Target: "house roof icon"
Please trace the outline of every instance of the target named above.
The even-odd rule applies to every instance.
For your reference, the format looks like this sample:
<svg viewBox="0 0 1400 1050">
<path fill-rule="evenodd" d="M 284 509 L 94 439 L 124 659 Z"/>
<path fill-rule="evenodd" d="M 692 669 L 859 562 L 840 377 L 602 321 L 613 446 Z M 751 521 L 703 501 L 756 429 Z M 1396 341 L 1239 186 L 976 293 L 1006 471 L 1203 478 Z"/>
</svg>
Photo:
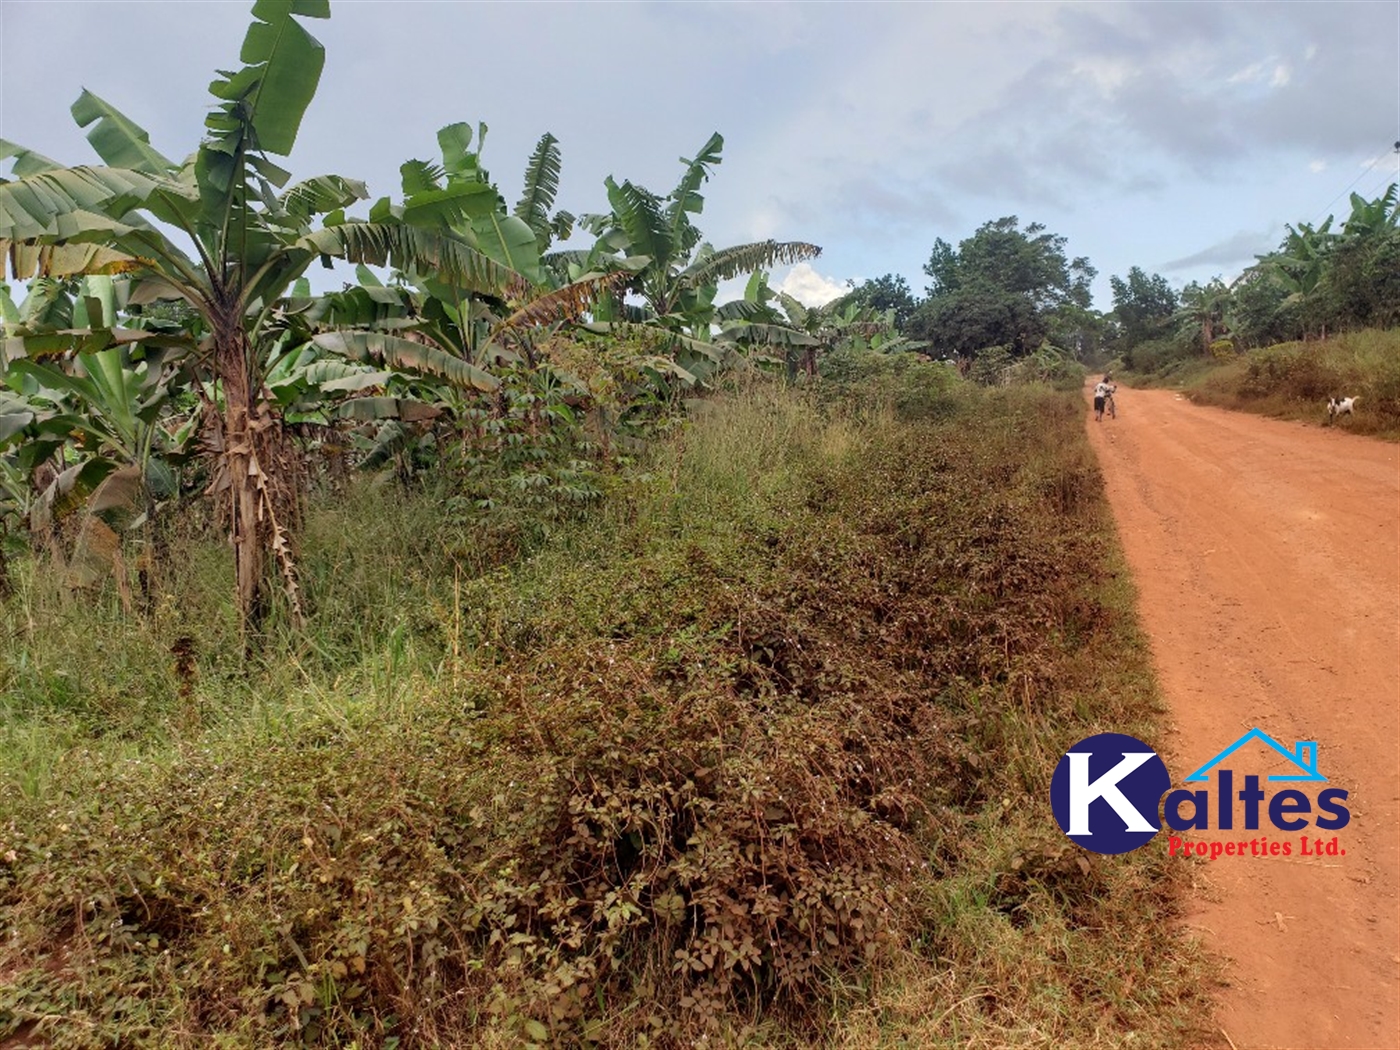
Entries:
<svg viewBox="0 0 1400 1050">
<path fill-rule="evenodd" d="M 1293 752 L 1256 727 L 1252 729 L 1223 750 L 1186 778 L 1185 782 L 1208 782 L 1210 771 L 1227 757 L 1251 741 L 1258 739 L 1293 764 L 1297 771 L 1293 773 L 1269 775 L 1268 781 L 1327 781 L 1326 777 L 1319 773 L 1317 767 L 1317 745 L 1316 741 L 1296 742 Z"/>
</svg>

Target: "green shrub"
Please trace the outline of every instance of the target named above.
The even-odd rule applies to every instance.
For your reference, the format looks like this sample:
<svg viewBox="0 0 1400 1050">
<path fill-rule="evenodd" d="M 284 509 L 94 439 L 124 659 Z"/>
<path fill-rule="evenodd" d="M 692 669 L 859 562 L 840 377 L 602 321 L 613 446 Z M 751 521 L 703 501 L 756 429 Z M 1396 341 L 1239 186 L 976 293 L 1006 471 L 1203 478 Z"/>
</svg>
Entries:
<svg viewBox="0 0 1400 1050">
<path fill-rule="evenodd" d="M 1147 855 L 1114 866 L 1066 864 L 1046 853 L 1043 801 L 1056 754 L 1102 723 L 1151 738 L 1152 694 L 1145 672 L 1103 681 L 1102 665 L 1145 666 L 1145 650 L 1125 631 L 1127 603 L 1109 595 L 1111 533 L 1076 397 L 1031 387 L 975 392 L 937 365 L 896 362 L 857 383 L 789 393 L 763 387 L 715 404 L 579 521 L 563 525 L 520 562 L 476 568 L 449 557 L 432 503 L 387 487 L 313 509 L 305 559 L 317 602 L 307 639 L 266 639 L 265 665 L 235 688 L 203 652 L 185 704 L 223 706 L 132 751 L 103 738 L 49 756 L 53 774 L 38 786 L 0 779 L 0 973 L 0 1034 L 40 1032 L 54 1046 L 690 1045 L 696 1042 L 807 1045 L 828 1041 L 832 1006 L 870 975 L 906 963 L 942 973 L 954 959 L 962 981 L 997 993 L 953 1022 L 1000 1032 L 999 1010 L 1016 1009 L 1039 1040 L 1077 1046 L 1099 1036 L 1120 963 L 1136 967 L 1142 999 L 1119 1004 L 1119 1024 L 1164 1043 L 1197 1013 L 1190 947 L 1144 951 L 1131 937 L 1147 907 L 1169 908 L 1168 888 Z M 1069 1005 L 1006 976 L 1016 953 L 1083 994 Z M 159 655 L 165 635 L 112 619 L 105 631 Z M 29 636 L 24 653 L 41 654 L 47 635 Z"/>
<path fill-rule="evenodd" d="M 1316 341 L 1285 343 L 1249 352 L 1230 362 L 1190 377 L 1186 387 L 1195 401 L 1323 422 L 1328 397 L 1360 396 L 1358 413 L 1341 424 L 1353 431 L 1385 435 L 1400 435 L 1400 332 L 1367 330 Z"/>
</svg>

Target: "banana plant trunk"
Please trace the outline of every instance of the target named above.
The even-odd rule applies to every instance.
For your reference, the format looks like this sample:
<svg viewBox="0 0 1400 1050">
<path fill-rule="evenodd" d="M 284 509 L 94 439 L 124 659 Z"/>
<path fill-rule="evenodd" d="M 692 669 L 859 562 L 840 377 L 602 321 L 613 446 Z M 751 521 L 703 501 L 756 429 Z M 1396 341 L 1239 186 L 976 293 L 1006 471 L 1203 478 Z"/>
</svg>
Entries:
<svg viewBox="0 0 1400 1050">
<path fill-rule="evenodd" d="M 223 394 L 223 447 L 229 487 L 231 538 L 235 564 L 236 592 L 241 621 L 245 629 L 256 629 L 265 614 L 264 576 L 266 571 L 264 531 L 260 526 L 256 436 L 252 425 L 254 416 L 253 381 L 250 372 L 247 338 L 234 304 L 216 320 L 215 339 L 216 363 Z"/>
</svg>

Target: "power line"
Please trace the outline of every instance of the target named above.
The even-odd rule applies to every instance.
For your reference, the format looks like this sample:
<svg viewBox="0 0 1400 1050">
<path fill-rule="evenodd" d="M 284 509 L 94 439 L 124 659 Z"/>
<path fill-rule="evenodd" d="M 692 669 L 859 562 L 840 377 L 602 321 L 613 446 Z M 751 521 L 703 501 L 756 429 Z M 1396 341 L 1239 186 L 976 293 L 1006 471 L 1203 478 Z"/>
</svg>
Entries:
<svg viewBox="0 0 1400 1050">
<path fill-rule="evenodd" d="M 1333 206 L 1345 196 L 1365 177 L 1370 173 L 1383 158 L 1392 154 L 1400 159 L 1400 141 L 1397 141 L 1390 154 L 1382 153 L 1373 158 L 1370 164 L 1360 173 L 1322 209 L 1316 221 L 1321 222 L 1327 217 Z"/>
<path fill-rule="evenodd" d="M 1380 196 L 1384 189 L 1390 185 L 1400 183 L 1400 143 L 1392 153 L 1396 161 L 1395 171 L 1388 170 L 1390 165 L 1378 165 L 1375 174 L 1379 177 L 1372 182 L 1369 189 L 1363 194 L 1364 199 L 1372 200 Z"/>
<path fill-rule="evenodd" d="M 1381 170 L 1379 179 L 1372 183 L 1368 189 L 1361 194 L 1365 200 L 1373 200 L 1381 195 L 1384 189 L 1390 185 L 1400 181 L 1400 174 L 1386 170 Z"/>
</svg>

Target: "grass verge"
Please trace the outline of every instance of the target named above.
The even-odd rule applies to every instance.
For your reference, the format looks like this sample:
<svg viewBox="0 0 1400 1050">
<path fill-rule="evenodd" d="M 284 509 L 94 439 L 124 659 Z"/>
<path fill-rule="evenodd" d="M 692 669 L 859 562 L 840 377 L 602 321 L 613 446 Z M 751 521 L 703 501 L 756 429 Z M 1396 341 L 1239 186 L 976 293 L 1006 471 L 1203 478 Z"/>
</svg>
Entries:
<svg viewBox="0 0 1400 1050">
<path fill-rule="evenodd" d="M 1155 847 L 1119 858 L 1088 856 L 1060 837 L 1047 808 L 1049 774 L 1069 743 L 1106 728 L 1153 740 L 1159 711 L 1076 396 L 1043 389 L 957 390 L 933 366 L 853 384 L 827 399 L 761 388 L 712 407 L 581 521 L 558 531 L 526 560 L 488 572 L 465 570 L 470 539 L 423 502 L 362 489 L 329 501 L 314 513 L 305 560 L 320 612 L 307 636 L 265 639 L 261 664 L 240 670 L 215 580 L 221 551 L 191 538 L 147 617 L 122 621 L 98 602 L 66 602 L 38 570 L 24 573 L 1 663 L 9 705 L 0 796 L 0 1031 L 56 1046 L 813 1045 L 1172 1045 L 1189 1041 L 1203 1012 L 1207 963 L 1168 934 L 1177 886 Z"/>
<path fill-rule="evenodd" d="M 1279 344 L 1220 362 L 1197 359 L 1177 364 L 1169 373 L 1131 378 L 1138 385 L 1180 388 L 1193 402 L 1330 426 L 1326 411 L 1329 397 L 1360 397 L 1355 413 L 1336 422 L 1341 428 L 1390 440 L 1400 440 L 1400 330 L 1365 330 L 1316 341 Z"/>
</svg>

